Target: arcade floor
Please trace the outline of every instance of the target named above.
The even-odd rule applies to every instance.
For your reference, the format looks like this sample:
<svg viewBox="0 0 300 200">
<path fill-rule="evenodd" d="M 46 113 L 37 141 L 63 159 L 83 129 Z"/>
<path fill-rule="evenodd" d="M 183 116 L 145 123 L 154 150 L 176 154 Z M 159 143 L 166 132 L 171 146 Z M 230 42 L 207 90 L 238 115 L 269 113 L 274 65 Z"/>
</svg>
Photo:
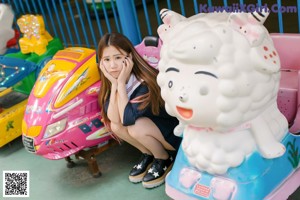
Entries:
<svg viewBox="0 0 300 200">
<path fill-rule="evenodd" d="M 114 146 L 97 156 L 98 164 L 103 175 L 98 178 L 93 178 L 89 171 L 87 164 L 84 160 L 75 160 L 76 164 L 75 168 L 67 168 L 65 160 L 48 160 L 27 152 L 23 147 L 20 137 L 11 143 L 1 148 L 0 149 L 0 199 L 15 200 L 19 200 L 24 198 L 2 198 L 3 189 L 3 185 L 2 181 L 3 177 L 2 171 L 20 170 L 21 171 L 25 170 L 30 172 L 29 179 L 30 188 L 28 200 L 139 200 L 171 200 L 165 193 L 163 185 L 153 189 L 144 189 L 141 184 L 133 184 L 128 181 L 128 173 L 133 164 L 140 156 L 139 152 L 132 147 L 125 143 Z M 288 200 L 300 200 L 300 188 L 294 194 L 290 196 Z"/>
<path fill-rule="evenodd" d="M 19 200 L 24 198 L 3 198 L 3 185 L 2 181 L 3 177 L 2 171 L 12 171 L 17 170 L 24 171 L 29 171 L 30 176 L 29 180 L 30 189 L 29 194 L 29 198 L 25 198 L 31 200 L 139 200 L 167 200 L 171 199 L 164 193 L 164 185 L 153 189 L 146 189 L 140 184 L 132 184 L 128 179 L 128 174 L 130 169 L 140 156 L 139 152 L 127 144 L 116 145 L 97 156 L 98 164 L 103 176 L 97 178 L 93 178 L 85 161 L 73 159 L 77 165 L 73 168 L 67 168 L 65 160 L 49 160 L 27 152 L 23 147 L 20 137 L 10 144 L 0 148 L 0 200 L 5 199 L 12 200 L 17 199 Z"/>
</svg>

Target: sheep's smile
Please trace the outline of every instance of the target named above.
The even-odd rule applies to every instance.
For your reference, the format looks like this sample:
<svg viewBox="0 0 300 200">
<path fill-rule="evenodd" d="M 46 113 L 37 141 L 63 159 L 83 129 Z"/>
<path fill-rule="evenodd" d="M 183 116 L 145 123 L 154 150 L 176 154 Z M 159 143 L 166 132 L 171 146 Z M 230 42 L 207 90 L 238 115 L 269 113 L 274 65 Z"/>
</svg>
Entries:
<svg viewBox="0 0 300 200">
<path fill-rule="evenodd" d="M 180 115 L 181 116 L 186 119 L 190 119 L 193 115 L 193 110 L 191 109 L 181 107 L 177 106 L 176 107 L 177 111 Z"/>
</svg>

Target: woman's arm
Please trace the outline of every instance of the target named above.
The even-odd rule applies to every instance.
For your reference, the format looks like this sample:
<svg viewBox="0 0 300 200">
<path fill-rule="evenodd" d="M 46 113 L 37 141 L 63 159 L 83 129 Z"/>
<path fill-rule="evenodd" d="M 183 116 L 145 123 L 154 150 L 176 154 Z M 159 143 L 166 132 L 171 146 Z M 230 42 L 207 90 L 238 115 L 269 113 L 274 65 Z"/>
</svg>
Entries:
<svg viewBox="0 0 300 200">
<path fill-rule="evenodd" d="M 121 122 L 123 125 L 123 120 L 124 116 L 125 108 L 129 101 L 126 89 L 126 85 L 121 83 L 119 83 L 118 86 L 118 94 L 117 92 L 118 99 L 117 97 L 119 111 L 118 113 L 119 115 L 120 120 L 121 118 Z"/>
<path fill-rule="evenodd" d="M 129 126 L 135 124 L 135 122 L 139 117 L 144 116 L 146 112 L 151 112 L 151 108 L 149 111 L 149 107 L 147 107 L 144 109 L 140 110 L 139 107 L 141 103 L 139 100 L 135 100 L 137 99 L 142 96 L 143 96 L 149 92 L 147 86 L 143 84 L 141 84 L 141 85 L 137 87 L 131 96 L 131 97 L 133 101 L 132 102 L 128 100 L 123 110 L 123 115 L 120 114 L 120 118 L 124 126 Z"/>
<path fill-rule="evenodd" d="M 121 122 L 119 112 L 118 100 L 117 89 L 117 84 L 113 84 L 111 88 L 110 100 L 109 102 L 107 111 L 107 115 L 111 122 L 115 123 L 119 123 Z"/>
<path fill-rule="evenodd" d="M 126 106 L 129 100 L 128 97 L 126 89 L 126 83 L 130 76 L 134 63 L 133 63 L 131 55 L 130 56 L 130 57 L 126 56 L 123 62 L 123 67 L 119 76 L 117 80 L 117 99 L 119 110 L 119 116 L 121 120 L 121 121 L 123 125 L 123 121 L 124 111 Z"/>
<path fill-rule="evenodd" d="M 118 107 L 117 98 L 117 86 L 118 84 L 117 79 L 114 78 L 108 73 L 103 64 L 103 62 L 101 59 L 100 64 L 100 68 L 104 75 L 111 83 L 111 90 L 110 97 L 107 110 L 107 115 L 110 121 L 114 123 L 120 123 L 119 111 Z"/>
</svg>

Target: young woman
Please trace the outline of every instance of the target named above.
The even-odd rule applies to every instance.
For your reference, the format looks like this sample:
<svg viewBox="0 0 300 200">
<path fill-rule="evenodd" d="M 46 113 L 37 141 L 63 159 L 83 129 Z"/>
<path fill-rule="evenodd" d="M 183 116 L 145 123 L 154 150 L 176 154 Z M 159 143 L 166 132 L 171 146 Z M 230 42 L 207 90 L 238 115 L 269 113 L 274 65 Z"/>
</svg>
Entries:
<svg viewBox="0 0 300 200">
<path fill-rule="evenodd" d="M 98 47 L 99 70 L 101 81 L 101 88 L 99 94 L 99 103 L 102 109 L 102 116 L 105 124 L 120 138 L 138 149 L 142 154 L 140 160 L 134 165 L 129 174 L 129 181 L 136 183 L 142 181 L 143 186 L 147 188 L 152 188 L 162 184 L 166 175 L 171 168 L 173 163 L 173 155 L 169 155 L 168 151 L 176 151 L 180 145 L 181 139 L 173 134 L 173 130 L 178 124 L 178 120 L 168 115 L 164 108 L 164 103 L 160 95 L 160 89 L 156 81 L 158 71 L 149 65 L 137 52 L 132 44 L 124 35 L 117 33 L 112 33 L 103 35 L 100 41 Z"/>
</svg>

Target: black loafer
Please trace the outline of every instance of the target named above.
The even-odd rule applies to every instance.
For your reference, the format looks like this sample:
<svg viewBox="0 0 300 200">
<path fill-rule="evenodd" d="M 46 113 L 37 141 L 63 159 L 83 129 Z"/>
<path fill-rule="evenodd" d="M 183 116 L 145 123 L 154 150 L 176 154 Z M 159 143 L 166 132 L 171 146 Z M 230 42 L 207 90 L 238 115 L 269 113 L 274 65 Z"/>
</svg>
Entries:
<svg viewBox="0 0 300 200">
<path fill-rule="evenodd" d="M 142 183 L 145 188 L 153 188 L 158 186 L 164 183 L 165 179 L 165 177 L 171 169 L 173 164 L 174 160 L 172 156 L 169 156 L 169 158 L 165 160 L 161 159 L 154 159 L 154 160 L 151 166 L 142 180 L 143 181 Z"/>
<path fill-rule="evenodd" d="M 134 183 L 136 183 L 141 182 L 148 169 L 153 161 L 154 157 L 152 155 L 146 154 L 142 154 L 142 155 L 139 160 L 137 164 L 135 164 L 129 174 L 129 180 Z"/>
</svg>

